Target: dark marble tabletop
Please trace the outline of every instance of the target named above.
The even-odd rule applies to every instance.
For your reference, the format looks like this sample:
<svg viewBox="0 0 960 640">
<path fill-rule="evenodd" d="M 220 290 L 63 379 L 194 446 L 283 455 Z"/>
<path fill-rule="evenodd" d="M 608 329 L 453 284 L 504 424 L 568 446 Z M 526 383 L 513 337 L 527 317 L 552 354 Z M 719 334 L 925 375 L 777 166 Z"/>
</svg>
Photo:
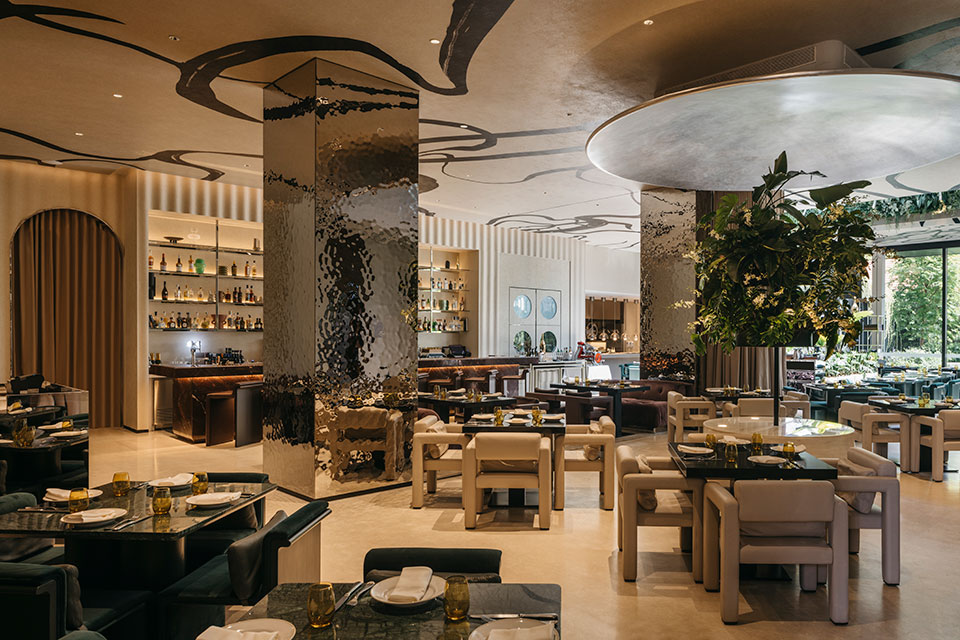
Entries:
<svg viewBox="0 0 960 640">
<path fill-rule="evenodd" d="M 0 448 L 28 452 L 32 451 L 37 452 L 43 452 L 56 450 L 85 443 L 89 441 L 89 436 L 85 430 L 84 434 L 68 438 L 57 438 L 50 436 L 45 436 L 42 431 L 38 431 L 37 436 L 30 447 L 21 447 L 11 442 L 4 443 L 0 441 Z"/>
<path fill-rule="evenodd" d="M 183 537 L 256 501 L 275 490 L 277 485 L 270 483 L 209 483 L 208 492 L 225 491 L 244 493 L 242 498 L 227 506 L 213 509 L 202 509 L 190 507 L 184 500 L 191 495 L 190 487 L 171 491 L 173 502 L 170 514 L 166 516 L 152 516 L 118 531 L 110 531 L 117 521 L 94 527 L 74 527 L 61 523 L 61 517 L 66 513 L 65 505 L 57 505 L 62 511 L 51 512 L 35 511 L 17 511 L 0 516 L 0 535 L 12 535 L 38 537 L 58 537 L 133 540 L 171 540 Z M 89 509 L 113 507 L 127 509 L 127 517 L 151 515 L 152 488 L 144 487 L 133 489 L 124 497 L 113 497 L 111 483 L 96 487 L 103 491 L 103 495 L 90 501 Z"/>
<path fill-rule="evenodd" d="M 895 411 L 912 415 L 929 416 L 934 416 L 943 409 L 947 409 L 952 407 L 937 407 L 932 399 L 926 407 L 921 407 L 917 404 L 916 398 L 912 398 L 907 403 L 892 403 L 882 400 L 869 400 L 867 403 L 873 406 L 883 408 L 891 411 Z M 951 408 L 960 408 L 955 405 Z"/>
<path fill-rule="evenodd" d="M 669 452 L 682 474 L 687 477 L 696 478 L 727 478 L 737 480 L 764 479 L 800 479 L 823 480 L 837 478 L 839 470 L 807 452 L 796 454 L 794 459 L 795 465 L 762 465 L 751 462 L 747 458 L 753 454 L 752 445 L 738 445 L 738 459 L 736 463 L 727 463 L 723 454 L 723 445 L 717 445 L 722 453 L 709 456 L 681 453 L 677 448 L 677 443 L 668 443 Z M 762 445 L 762 454 L 784 456 L 772 450 L 769 445 Z"/>
<path fill-rule="evenodd" d="M 504 413 L 504 425 L 496 426 L 492 420 L 483 421 L 473 418 L 462 426 L 462 433 L 495 432 L 499 433 L 518 432 L 522 433 L 536 431 L 544 434 L 563 435 L 567 429 L 565 419 L 558 421 L 543 421 L 542 425 L 534 427 L 530 415 L 517 415 L 510 413 Z M 524 425 L 509 424 L 509 419 L 520 418 L 527 420 Z"/>
<path fill-rule="evenodd" d="M 440 398 L 434 395 L 431 394 L 427 395 L 419 395 L 418 400 L 423 403 L 434 404 L 445 404 L 451 406 L 468 406 L 477 408 L 513 405 L 517 402 L 516 398 L 504 396 L 499 396 L 491 397 L 487 396 L 480 400 L 469 400 L 465 397 L 452 397 Z"/>
<path fill-rule="evenodd" d="M 325 629 L 314 629 L 309 626 L 306 613 L 307 595 L 310 584 L 289 583 L 279 585 L 253 607 L 243 619 L 268 618 L 280 618 L 290 622 L 298 629 L 294 640 L 447 640 L 467 640 L 471 632 L 485 622 L 472 617 L 462 623 L 450 623 L 445 621 L 442 598 L 438 598 L 422 606 L 406 609 L 381 605 L 366 593 L 355 607 L 344 606 L 335 616 L 333 624 Z M 560 630 L 561 587 L 554 584 L 470 584 L 470 615 L 501 613 L 554 613 L 558 614 L 557 629 Z M 354 585 L 346 583 L 334 583 L 337 599 Z"/>
<path fill-rule="evenodd" d="M 580 391 L 596 391 L 615 395 L 627 392 L 634 392 L 645 391 L 651 388 L 647 385 L 608 383 L 595 382 L 590 384 L 560 383 L 550 383 L 551 388 L 575 390 Z"/>
</svg>

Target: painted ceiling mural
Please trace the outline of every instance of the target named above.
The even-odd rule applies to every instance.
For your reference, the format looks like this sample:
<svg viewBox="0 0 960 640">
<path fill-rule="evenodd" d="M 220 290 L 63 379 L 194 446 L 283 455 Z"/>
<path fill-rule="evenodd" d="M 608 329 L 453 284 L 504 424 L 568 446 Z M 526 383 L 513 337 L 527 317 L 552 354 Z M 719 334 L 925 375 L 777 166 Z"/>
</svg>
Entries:
<svg viewBox="0 0 960 640">
<path fill-rule="evenodd" d="M 535 232 L 568 234 L 599 246 L 630 249 L 638 245 L 640 186 L 602 173 L 590 165 L 583 150 L 587 136 L 602 121 L 649 98 L 661 89 L 823 40 L 839 38 L 875 66 L 960 74 L 960 8 L 949 0 L 846 0 L 783 0 L 772 13 L 767 0 L 609 0 L 327 0 L 284 0 L 266 4 L 252 0 L 165 1 L 125 0 L 20 2 L 0 0 L 0 68 L 5 93 L 0 105 L 0 158 L 104 172 L 130 167 L 250 186 L 261 185 L 262 87 L 315 55 L 420 90 L 420 208 L 424 214 L 473 220 Z M 960 155 L 935 165 L 873 180 L 864 195 L 884 198 L 960 187 Z M 359 103 L 329 105 L 330 116 L 363 106 Z"/>
</svg>

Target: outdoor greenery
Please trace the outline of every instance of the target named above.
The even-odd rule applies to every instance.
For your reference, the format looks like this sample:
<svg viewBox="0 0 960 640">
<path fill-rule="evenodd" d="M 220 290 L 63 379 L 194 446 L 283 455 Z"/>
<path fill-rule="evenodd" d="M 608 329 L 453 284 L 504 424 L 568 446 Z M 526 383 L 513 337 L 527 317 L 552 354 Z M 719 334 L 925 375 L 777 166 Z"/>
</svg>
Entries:
<svg viewBox="0 0 960 640">
<path fill-rule="evenodd" d="M 878 356 L 876 352 L 837 352 L 827 362 L 825 366 L 824 373 L 824 377 L 834 377 L 858 374 L 877 373 L 878 367 Z"/>
<path fill-rule="evenodd" d="M 941 348 L 941 294 L 942 290 L 941 257 L 939 250 L 934 255 L 904 256 L 888 263 L 888 278 L 890 283 L 891 294 L 888 351 L 939 353 Z M 949 353 L 960 352 L 960 296 L 948 289 L 947 302 L 947 348 Z M 960 255 L 950 253 L 947 257 L 947 283 L 955 286 L 960 283 Z"/>
<path fill-rule="evenodd" d="M 808 332 L 825 337 L 828 359 L 840 343 L 854 345 L 861 326 L 854 316 L 870 254 L 868 243 L 875 238 L 867 211 L 840 203 L 854 191 L 870 183 L 863 181 L 810 190 L 807 198 L 785 196 L 785 188 L 795 177 L 822 173 L 789 170 L 785 151 L 752 192 L 752 204 L 742 203 L 734 193 L 724 196 L 718 209 L 705 216 L 700 225 L 708 233 L 694 252 L 700 310 L 692 338 L 698 353 L 705 353 L 707 343 L 716 343 L 729 352 L 737 345 L 780 346 L 792 344 L 799 333 Z M 816 207 L 817 211 L 801 212 L 800 207 Z"/>
</svg>

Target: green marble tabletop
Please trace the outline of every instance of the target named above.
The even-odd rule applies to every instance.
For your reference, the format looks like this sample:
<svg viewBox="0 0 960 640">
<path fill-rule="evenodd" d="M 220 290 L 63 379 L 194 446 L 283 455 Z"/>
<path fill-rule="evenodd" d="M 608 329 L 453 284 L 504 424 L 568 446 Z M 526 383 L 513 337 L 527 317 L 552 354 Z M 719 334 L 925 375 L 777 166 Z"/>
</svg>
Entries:
<svg viewBox="0 0 960 640">
<path fill-rule="evenodd" d="M 335 616 L 333 624 L 325 629 L 314 629 L 309 626 L 306 613 L 307 596 L 309 584 L 292 583 L 279 585 L 253 607 L 243 619 L 278 618 L 291 622 L 297 629 L 296 640 L 467 640 L 471 632 L 485 622 L 474 617 L 460 623 L 445 622 L 442 598 L 438 598 L 420 607 L 407 609 L 392 607 L 378 603 L 366 593 L 355 607 L 344 606 Z M 558 613 L 557 629 L 560 630 L 561 587 L 554 584 L 479 584 L 470 584 L 470 615 L 498 613 Z M 347 592 L 354 584 L 335 583 L 334 588 L 337 598 Z"/>
</svg>

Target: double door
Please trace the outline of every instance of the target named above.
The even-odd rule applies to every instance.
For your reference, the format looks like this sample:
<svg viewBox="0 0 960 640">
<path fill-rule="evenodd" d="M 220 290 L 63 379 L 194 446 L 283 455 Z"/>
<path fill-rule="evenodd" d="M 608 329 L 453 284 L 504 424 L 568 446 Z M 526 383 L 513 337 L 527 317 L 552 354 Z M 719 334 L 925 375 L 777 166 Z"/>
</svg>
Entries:
<svg viewBox="0 0 960 640">
<path fill-rule="evenodd" d="M 514 287 L 509 287 L 509 298 L 510 320 L 509 324 L 507 352 L 519 356 L 531 354 L 539 350 L 550 354 L 557 349 L 561 336 L 561 290 Z"/>
</svg>

